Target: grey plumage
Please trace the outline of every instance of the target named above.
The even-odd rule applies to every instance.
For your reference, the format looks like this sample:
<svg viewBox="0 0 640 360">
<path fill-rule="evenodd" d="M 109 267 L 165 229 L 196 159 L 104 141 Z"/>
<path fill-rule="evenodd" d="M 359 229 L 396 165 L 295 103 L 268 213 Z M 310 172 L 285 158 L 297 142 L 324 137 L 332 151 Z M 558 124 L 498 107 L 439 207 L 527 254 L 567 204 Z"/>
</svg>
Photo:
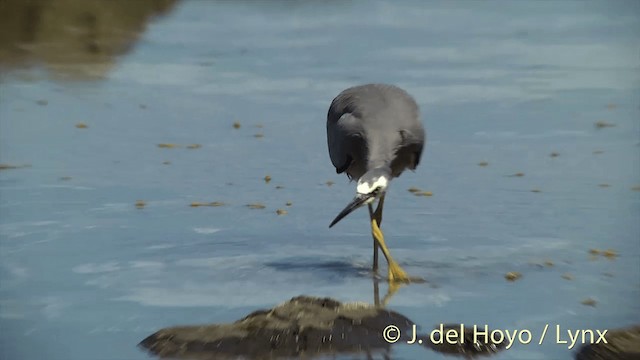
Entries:
<svg viewBox="0 0 640 360">
<path fill-rule="evenodd" d="M 338 173 L 346 173 L 350 179 L 357 179 L 356 196 L 335 218 L 328 227 L 331 227 L 355 210 L 366 204 L 368 206 L 374 243 L 373 272 L 378 270 L 378 249 L 380 249 L 387 260 L 389 281 L 410 282 L 409 276 L 392 258 L 380 228 L 384 201 L 388 185 L 392 178 L 400 176 L 405 169 L 415 169 L 419 164 L 425 141 L 425 132 L 421 122 L 417 103 L 407 92 L 395 86 L 382 84 L 368 84 L 345 89 L 332 102 L 327 115 L 327 135 L 330 158 Z M 378 203 L 375 212 L 372 205 L 377 199 Z"/>
<path fill-rule="evenodd" d="M 351 180 L 369 176 L 376 177 L 375 172 L 388 172 L 393 177 L 398 177 L 407 168 L 414 170 L 420 162 L 425 140 L 425 131 L 420 120 L 419 108 L 415 101 L 408 93 L 396 86 L 383 84 L 368 84 L 349 88 L 341 92 L 332 102 L 327 115 L 327 135 L 330 158 L 338 173 L 346 173 Z"/>
</svg>

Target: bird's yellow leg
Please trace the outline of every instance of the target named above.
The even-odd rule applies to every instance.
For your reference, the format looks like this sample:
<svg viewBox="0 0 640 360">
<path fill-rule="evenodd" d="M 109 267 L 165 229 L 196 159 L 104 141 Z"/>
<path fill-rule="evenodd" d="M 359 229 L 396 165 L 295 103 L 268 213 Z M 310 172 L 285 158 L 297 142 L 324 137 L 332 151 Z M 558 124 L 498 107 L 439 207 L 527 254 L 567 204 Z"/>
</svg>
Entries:
<svg viewBox="0 0 640 360">
<path fill-rule="evenodd" d="M 410 280 L 407 274 L 395 261 L 392 257 L 385 243 L 383 234 L 378 225 L 376 219 L 371 219 L 372 233 L 373 236 L 376 240 L 386 259 L 388 264 L 388 278 L 390 283 L 397 282 L 409 282 Z"/>
</svg>

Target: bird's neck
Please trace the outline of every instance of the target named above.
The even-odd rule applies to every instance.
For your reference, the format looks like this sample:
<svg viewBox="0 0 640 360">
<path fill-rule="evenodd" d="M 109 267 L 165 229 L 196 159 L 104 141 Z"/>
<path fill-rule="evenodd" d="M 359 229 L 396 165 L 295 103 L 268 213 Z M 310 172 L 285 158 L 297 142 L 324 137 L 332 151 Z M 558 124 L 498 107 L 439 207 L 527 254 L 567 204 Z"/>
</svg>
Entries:
<svg viewBox="0 0 640 360">
<path fill-rule="evenodd" d="M 373 135 L 369 137 L 367 146 L 369 151 L 368 155 L 367 166 L 368 169 L 387 168 L 390 173 L 392 161 L 395 157 L 395 148 L 392 141 Z"/>
<path fill-rule="evenodd" d="M 378 170 L 378 171 L 389 175 L 390 178 L 391 172 L 391 160 L 380 159 L 376 159 L 374 160 L 370 160 L 369 159 L 367 169 L 368 167 L 369 171 L 374 170 Z"/>
</svg>

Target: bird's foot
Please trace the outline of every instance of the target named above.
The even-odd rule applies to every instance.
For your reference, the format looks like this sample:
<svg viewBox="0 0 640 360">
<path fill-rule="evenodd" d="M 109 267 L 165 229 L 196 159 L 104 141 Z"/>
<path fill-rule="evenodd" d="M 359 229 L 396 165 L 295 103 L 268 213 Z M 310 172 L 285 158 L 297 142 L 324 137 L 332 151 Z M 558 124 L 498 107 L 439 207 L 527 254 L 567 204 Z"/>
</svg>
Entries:
<svg viewBox="0 0 640 360">
<path fill-rule="evenodd" d="M 407 283 L 411 282 L 411 280 L 407 273 L 395 262 L 389 262 L 388 267 L 388 279 L 390 283 Z"/>
</svg>

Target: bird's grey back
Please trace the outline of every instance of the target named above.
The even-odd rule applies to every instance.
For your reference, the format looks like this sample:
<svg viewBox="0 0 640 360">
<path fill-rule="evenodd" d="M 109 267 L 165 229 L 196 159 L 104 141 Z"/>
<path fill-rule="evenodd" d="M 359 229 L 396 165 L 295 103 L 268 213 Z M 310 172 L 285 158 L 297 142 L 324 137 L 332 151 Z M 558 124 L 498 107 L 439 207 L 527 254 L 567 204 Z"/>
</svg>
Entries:
<svg viewBox="0 0 640 360">
<path fill-rule="evenodd" d="M 332 102 L 328 112 L 327 121 L 327 131 L 329 151 L 332 162 L 339 172 L 346 171 L 349 176 L 359 178 L 367 169 L 367 161 L 373 156 L 385 161 L 384 156 L 391 156 L 398 147 L 410 145 L 412 154 L 417 152 L 416 159 L 411 163 L 396 163 L 396 176 L 406 167 L 415 168 L 421 154 L 425 136 L 423 127 L 419 117 L 419 108 L 415 101 L 408 93 L 396 86 L 384 84 L 367 84 L 349 88 L 341 92 Z M 346 165 L 349 156 L 353 157 L 351 166 L 347 169 L 341 169 Z M 369 148 L 373 148 L 374 154 L 367 152 Z"/>
<path fill-rule="evenodd" d="M 419 112 L 418 107 L 415 101 L 407 92 L 396 86 L 384 84 L 367 84 L 348 88 L 343 91 L 333 100 L 329 110 L 328 121 L 336 121 L 345 113 L 351 113 L 356 117 L 362 119 L 366 119 L 365 127 L 367 123 L 378 122 L 382 124 L 392 124 L 396 126 L 414 126 L 418 122 Z"/>
</svg>

